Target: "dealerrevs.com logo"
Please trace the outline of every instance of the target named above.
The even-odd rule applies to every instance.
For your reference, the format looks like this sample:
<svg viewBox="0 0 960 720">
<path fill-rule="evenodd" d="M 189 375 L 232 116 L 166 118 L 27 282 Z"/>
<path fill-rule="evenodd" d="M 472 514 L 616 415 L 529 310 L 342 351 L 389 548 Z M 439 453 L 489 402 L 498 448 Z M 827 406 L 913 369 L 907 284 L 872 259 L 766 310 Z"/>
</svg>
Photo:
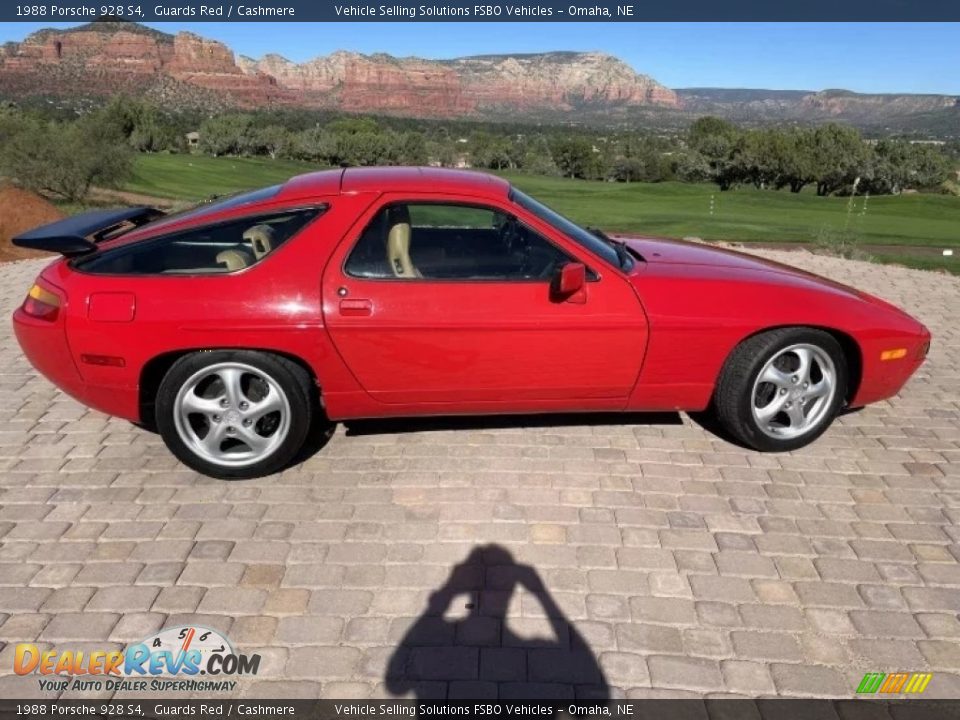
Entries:
<svg viewBox="0 0 960 720">
<path fill-rule="evenodd" d="M 865 674 L 858 687 L 856 693 L 861 694 L 923 694 L 932 678 L 932 673 L 918 673 L 900 672 L 888 673 L 876 672 Z"/>
<path fill-rule="evenodd" d="M 61 692 L 67 690 L 159 691 L 186 691 L 191 692 L 232 691 L 238 683 L 233 677 L 257 674 L 261 658 L 258 654 L 246 655 L 235 652 L 229 639 L 215 630 L 198 626 L 184 626 L 165 629 L 153 636 L 132 644 L 122 651 L 42 650 L 33 644 L 23 643 L 16 646 L 14 656 L 14 672 L 19 675 L 37 674 L 41 689 Z"/>
</svg>

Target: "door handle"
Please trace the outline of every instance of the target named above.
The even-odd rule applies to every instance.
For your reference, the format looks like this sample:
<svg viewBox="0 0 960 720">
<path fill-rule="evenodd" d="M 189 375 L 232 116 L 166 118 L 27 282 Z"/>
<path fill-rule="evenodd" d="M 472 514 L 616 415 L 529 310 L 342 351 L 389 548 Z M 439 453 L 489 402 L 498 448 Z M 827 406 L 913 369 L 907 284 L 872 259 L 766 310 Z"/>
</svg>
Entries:
<svg viewBox="0 0 960 720">
<path fill-rule="evenodd" d="M 339 304 L 340 310 L 340 314 L 344 316 L 370 316 L 372 313 L 372 301 L 364 299 L 342 299 Z"/>
</svg>

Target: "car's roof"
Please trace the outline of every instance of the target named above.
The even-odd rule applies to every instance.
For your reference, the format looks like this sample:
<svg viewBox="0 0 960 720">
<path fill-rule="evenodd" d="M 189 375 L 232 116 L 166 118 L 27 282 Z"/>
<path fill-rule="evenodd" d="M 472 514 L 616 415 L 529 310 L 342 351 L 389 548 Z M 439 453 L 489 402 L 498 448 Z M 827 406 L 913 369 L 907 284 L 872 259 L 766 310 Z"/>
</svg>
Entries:
<svg viewBox="0 0 960 720">
<path fill-rule="evenodd" d="M 128 232 L 106 243 L 108 247 L 118 246 L 173 230 L 179 231 L 223 219 L 227 206 L 232 214 L 256 211 L 266 203 L 271 207 L 286 206 L 292 203 L 309 202 L 344 193 L 369 192 L 398 192 L 462 194 L 471 197 L 502 199 L 508 195 L 511 186 L 507 181 L 492 175 L 474 171 L 427 167 L 365 167 L 316 171 L 293 177 L 274 192 L 275 186 L 240 194 L 209 206 L 201 205 L 184 213 L 172 215 Z"/>
<path fill-rule="evenodd" d="M 320 171 L 296 176 L 284 184 L 277 199 L 291 200 L 344 193 L 366 192 L 439 192 L 501 198 L 507 195 L 510 186 L 507 181 L 492 175 L 474 171 L 428 167 L 362 167 Z"/>
</svg>

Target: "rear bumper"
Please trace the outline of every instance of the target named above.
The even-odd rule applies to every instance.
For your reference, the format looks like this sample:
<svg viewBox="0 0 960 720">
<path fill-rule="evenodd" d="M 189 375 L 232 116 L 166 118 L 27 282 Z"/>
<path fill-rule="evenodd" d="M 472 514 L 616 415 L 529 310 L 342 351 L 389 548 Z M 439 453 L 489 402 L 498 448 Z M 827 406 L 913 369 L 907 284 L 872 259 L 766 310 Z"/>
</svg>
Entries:
<svg viewBox="0 0 960 720">
<path fill-rule="evenodd" d="M 64 392 L 86 405 L 101 412 L 136 422 L 140 421 L 140 414 L 138 388 L 91 384 L 84 381 L 80 374 L 69 347 L 62 318 L 55 323 L 31 317 L 18 308 L 12 318 L 15 335 L 26 357 L 36 370 Z"/>
</svg>

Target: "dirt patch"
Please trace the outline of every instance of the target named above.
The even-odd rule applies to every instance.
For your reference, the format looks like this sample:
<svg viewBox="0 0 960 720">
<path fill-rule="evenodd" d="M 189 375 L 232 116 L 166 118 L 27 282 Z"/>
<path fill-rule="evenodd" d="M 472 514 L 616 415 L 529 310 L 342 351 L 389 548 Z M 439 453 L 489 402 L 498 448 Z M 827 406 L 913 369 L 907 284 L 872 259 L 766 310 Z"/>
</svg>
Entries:
<svg viewBox="0 0 960 720">
<path fill-rule="evenodd" d="M 17 248 L 10 243 L 12 238 L 35 227 L 61 219 L 65 216 L 56 206 L 37 194 L 11 186 L 1 186 L 0 191 L 0 262 L 40 257 L 51 257 L 51 254 Z"/>
</svg>

